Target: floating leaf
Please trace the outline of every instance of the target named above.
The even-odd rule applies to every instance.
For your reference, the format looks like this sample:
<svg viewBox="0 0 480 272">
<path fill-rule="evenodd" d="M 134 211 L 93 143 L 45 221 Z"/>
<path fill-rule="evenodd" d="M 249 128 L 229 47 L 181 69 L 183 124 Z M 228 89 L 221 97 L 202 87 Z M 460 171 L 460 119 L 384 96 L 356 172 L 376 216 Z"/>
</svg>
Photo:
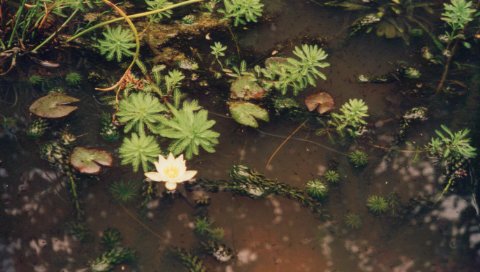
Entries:
<svg viewBox="0 0 480 272">
<path fill-rule="evenodd" d="M 307 96 L 305 100 L 305 104 L 310 112 L 316 109 L 321 114 L 323 114 L 330 111 L 334 108 L 334 102 L 333 97 L 329 94 L 325 92 L 320 92 Z"/>
<path fill-rule="evenodd" d="M 247 100 L 252 99 L 260 99 L 264 97 L 266 92 L 262 87 L 258 85 L 254 76 L 250 75 L 246 75 L 238 77 L 232 84 L 230 90 L 231 92 L 231 98 L 236 99 L 243 99 Z"/>
<path fill-rule="evenodd" d="M 76 147 L 73 151 L 70 158 L 70 162 L 73 167 L 81 173 L 90 174 L 97 174 L 101 171 L 101 166 L 111 166 L 113 161 L 110 153 L 104 150 L 92 148 Z"/>
<path fill-rule="evenodd" d="M 45 118 L 58 118 L 65 117 L 74 111 L 79 107 L 68 105 L 68 104 L 79 101 L 79 99 L 60 93 L 51 93 L 46 96 L 40 98 L 35 101 L 29 108 L 30 112 L 40 117 Z"/>
<path fill-rule="evenodd" d="M 235 121 L 243 125 L 244 125 L 256 128 L 258 127 L 258 123 L 256 119 L 265 121 L 269 121 L 269 116 L 267 111 L 259 106 L 248 102 L 233 102 L 229 104 L 230 112 Z"/>
</svg>

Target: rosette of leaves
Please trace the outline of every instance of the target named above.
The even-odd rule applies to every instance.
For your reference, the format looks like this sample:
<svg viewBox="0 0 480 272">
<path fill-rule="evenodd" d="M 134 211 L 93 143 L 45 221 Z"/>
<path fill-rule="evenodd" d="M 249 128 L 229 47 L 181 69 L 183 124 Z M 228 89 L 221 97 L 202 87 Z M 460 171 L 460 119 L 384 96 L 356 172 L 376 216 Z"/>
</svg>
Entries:
<svg viewBox="0 0 480 272">
<path fill-rule="evenodd" d="M 256 128 L 259 126 L 257 120 L 261 120 L 267 122 L 269 121 L 269 116 L 267 110 L 266 110 L 255 104 L 248 102 L 240 101 L 242 102 L 229 102 L 229 108 L 230 112 L 234 120 L 240 124 Z"/>
<path fill-rule="evenodd" d="M 119 121 L 126 124 L 124 130 L 126 132 L 130 132 L 133 128 L 140 134 L 145 134 L 145 125 L 148 129 L 153 130 L 155 126 L 159 124 L 162 116 L 161 113 L 167 111 L 167 109 L 164 105 L 160 103 L 159 99 L 150 94 L 148 94 L 141 92 L 137 92 L 129 95 L 126 99 L 122 99 L 119 104 L 119 109 L 116 115 Z"/>
<path fill-rule="evenodd" d="M 326 60 L 328 55 L 324 50 L 316 45 L 310 45 L 304 44 L 300 47 L 295 47 L 293 53 L 297 58 L 288 58 L 284 59 L 280 58 L 276 58 L 275 60 L 266 62 L 266 68 L 258 70 L 265 77 L 264 84 L 267 88 L 274 88 L 280 91 L 284 96 L 290 88 L 296 96 L 303 89 L 309 86 L 316 86 L 316 81 L 320 78 L 326 81 L 326 75 L 319 70 L 331 66 Z"/>
<path fill-rule="evenodd" d="M 325 183 L 318 179 L 314 179 L 307 182 L 306 185 L 305 189 L 308 195 L 315 199 L 319 200 L 323 200 L 327 195 L 329 190 L 328 191 L 328 187 Z"/>
<path fill-rule="evenodd" d="M 224 8 L 223 12 L 225 17 L 233 20 L 233 26 L 244 25 L 250 22 L 257 22 L 258 18 L 262 16 L 263 8 L 264 6 L 261 0 L 224 0 Z"/>
<path fill-rule="evenodd" d="M 134 180 L 131 180 L 127 181 L 118 181 L 111 184 L 109 190 L 115 200 L 120 203 L 126 203 L 130 202 L 135 199 L 139 195 L 141 187 L 139 182 L 133 181 Z"/>
<path fill-rule="evenodd" d="M 451 131 L 448 127 L 442 124 L 441 126 L 441 130 L 435 130 L 437 137 L 432 137 L 429 143 L 426 147 L 426 149 L 429 153 L 431 155 L 445 162 L 449 163 L 453 162 L 457 160 L 466 160 L 474 158 L 477 154 L 476 153 L 476 148 L 471 145 L 471 140 L 468 136 L 470 129 L 463 129 L 456 132 Z"/>
<path fill-rule="evenodd" d="M 163 137 L 169 138 L 173 140 L 169 147 L 170 152 L 176 155 L 183 154 L 183 152 L 188 160 L 199 153 L 200 147 L 210 153 L 214 153 L 215 151 L 214 147 L 218 144 L 218 138 L 220 134 L 210 129 L 214 126 L 215 122 L 216 121 L 208 119 L 208 111 L 201 108 L 196 100 L 191 101 L 193 102 L 184 102 L 182 109 L 177 109 L 171 105 L 167 104 L 173 117 L 167 118 L 162 116 L 160 120 L 160 126 L 156 128 L 156 133 Z"/>
<path fill-rule="evenodd" d="M 349 161 L 351 162 L 353 166 L 358 168 L 366 166 L 368 163 L 368 154 L 360 150 L 356 150 L 349 153 L 348 156 Z"/>
<path fill-rule="evenodd" d="M 173 3 L 166 0 L 146 0 L 145 3 L 147 4 L 147 8 L 149 11 L 156 10 L 164 8 L 173 4 Z M 172 14 L 172 10 L 166 10 L 149 16 L 150 20 L 153 22 L 158 23 L 165 19 L 166 19 L 170 18 Z"/>
<path fill-rule="evenodd" d="M 351 99 L 340 107 L 340 113 L 332 113 L 332 120 L 329 121 L 329 124 L 332 125 L 341 136 L 344 136 L 346 131 L 350 136 L 355 137 L 360 136 L 362 132 L 362 128 L 368 123 L 364 119 L 369 116 L 368 113 L 368 107 L 362 99 Z"/>
<path fill-rule="evenodd" d="M 130 29 L 125 29 L 119 26 L 112 28 L 107 26 L 106 30 L 102 33 L 103 39 L 98 40 L 97 47 L 101 54 L 105 56 L 108 61 L 115 60 L 120 63 L 124 57 L 130 57 L 134 55 L 134 51 L 132 49 L 136 47 L 133 34 Z"/>
<path fill-rule="evenodd" d="M 382 214 L 388 211 L 389 207 L 389 204 L 386 198 L 381 196 L 375 195 L 371 195 L 367 200 L 367 206 L 370 211 L 375 214 Z"/>
<path fill-rule="evenodd" d="M 144 134 L 140 134 L 132 133 L 130 138 L 125 138 L 119 150 L 119 154 L 121 159 L 121 164 L 124 165 L 131 164 L 133 168 L 134 172 L 137 172 L 141 164 L 143 171 L 148 171 L 149 164 L 156 160 L 157 157 L 160 152 L 160 148 L 158 144 L 153 136 L 148 136 Z"/>
</svg>

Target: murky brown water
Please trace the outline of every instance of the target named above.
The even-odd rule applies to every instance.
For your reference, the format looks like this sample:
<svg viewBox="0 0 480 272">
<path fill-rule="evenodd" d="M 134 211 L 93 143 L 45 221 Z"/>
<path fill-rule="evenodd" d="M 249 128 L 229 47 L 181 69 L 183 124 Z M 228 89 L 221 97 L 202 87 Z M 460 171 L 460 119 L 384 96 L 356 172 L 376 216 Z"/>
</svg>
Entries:
<svg viewBox="0 0 480 272">
<path fill-rule="evenodd" d="M 210 271 L 251 271 L 255 272 L 280 271 L 478 271 L 479 226 L 468 195 L 448 195 L 436 204 L 429 204 L 421 199 L 433 199 L 440 189 L 441 178 L 432 162 L 424 159 L 413 163 L 413 153 L 402 152 L 389 155 L 368 143 L 362 143 L 371 157 L 367 168 L 361 171 L 353 171 L 345 156 L 346 148 L 331 143 L 324 137 L 317 136 L 307 128 L 302 129 L 279 152 L 267 167 L 269 157 L 284 139 L 299 124 L 279 120 L 263 125 L 260 130 L 243 129 L 230 119 L 214 115 L 217 122 L 215 129 L 222 134 L 216 154 L 203 154 L 189 163 L 190 168 L 198 170 L 202 178 L 225 179 L 232 164 L 242 163 L 256 169 L 269 177 L 301 188 L 307 180 L 322 174 L 330 160 L 338 161 L 343 178 L 340 184 L 332 189 L 325 204 L 329 219 L 321 220 L 295 202 L 278 197 L 255 200 L 226 193 L 211 194 L 212 200 L 208 209 L 209 217 L 225 231 L 225 242 L 235 250 L 236 258 L 228 264 L 219 264 L 210 257 L 203 258 Z M 72 206 L 61 180 L 48 164 L 38 157 L 38 143 L 27 139 L 20 132 L 15 140 L 0 139 L 0 180 L 2 188 L 1 202 L 0 271 L 85 271 L 88 261 L 100 254 L 98 237 L 106 227 L 117 227 L 124 236 L 125 244 L 139 251 L 138 271 L 184 271 L 182 266 L 165 254 L 171 246 L 189 248 L 199 246 L 192 230 L 194 215 L 190 195 L 167 202 L 156 200 L 152 202 L 145 218 L 140 217 L 136 206 L 122 207 L 113 202 L 108 192 L 108 185 L 116 180 L 142 179 L 141 175 L 132 175 L 130 168 L 116 166 L 102 174 L 98 181 L 89 181 L 81 191 L 88 225 L 96 237 L 96 242 L 80 243 L 65 233 L 65 222 L 72 220 Z M 272 19 L 239 34 L 240 45 L 263 56 L 282 45 L 288 48 L 306 38 L 325 40 L 331 66 L 326 72 L 329 80 L 319 82 L 318 88 L 332 93 L 338 106 L 350 98 L 363 98 L 370 107 L 371 121 L 377 124 L 373 137 L 376 145 L 390 145 L 397 126 L 397 121 L 381 124 L 375 122 L 399 117 L 408 106 L 394 84 L 384 85 L 356 84 L 355 80 L 358 73 L 381 74 L 393 69 L 397 60 L 411 60 L 411 54 L 401 42 L 384 40 L 369 36 L 355 38 L 347 43 L 342 43 L 349 20 L 346 14 L 327 11 L 305 1 L 277 0 L 267 6 Z M 94 90 L 90 87 L 71 94 L 82 99 L 80 110 L 69 121 L 77 135 L 88 133 L 79 139 L 80 144 L 103 147 L 114 151 L 119 145 L 108 146 L 98 135 L 98 116 L 103 109 L 93 98 Z M 395 191 L 407 209 L 403 217 L 371 216 L 365 205 L 367 197 L 372 194 L 386 195 Z M 3 84 L 5 95 L 0 114 L 19 117 L 21 126 L 28 122 L 28 106 L 40 93 L 27 89 L 17 90 L 18 98 L 15 105 L 8 104 L 16 99 L 8 84 Z M 447 109 L 435 109 L 439 114 L 427 123 L 414 127 L 409 140 L 424 143 L 440 120 L 469 125 L 472 117 L 459 120 L 448 116 L 453 112 L 461 115 L 462 102 Z M 348 211 L 361 215 L 363 226 L 358 230 L 348 230 L 343 220 Z M 212 111 L 223 115 L 223 107 L 213 107 Z M 132 215 L 148 226 L 150 231 L 133 219 Z M 479 97 L 470 96 L 475 102 Z"/>
</svg>

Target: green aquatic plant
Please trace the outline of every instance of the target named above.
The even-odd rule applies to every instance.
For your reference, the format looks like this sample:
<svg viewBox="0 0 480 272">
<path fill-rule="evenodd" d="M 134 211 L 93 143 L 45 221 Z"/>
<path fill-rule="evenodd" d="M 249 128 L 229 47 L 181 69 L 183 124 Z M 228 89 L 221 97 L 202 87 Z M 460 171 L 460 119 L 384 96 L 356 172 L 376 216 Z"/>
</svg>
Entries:
<svg viewBox="0 0 480 272">
<path fill-rule="evenodd" d="M 471 145 L 471 138 L 467 137 L 471 130 L 467 129 L 463 129 L 456 132 L 451 131 L 448 127 L 442 124 L 441 126 L 441 130 L 435 130 L 437 137 L 432 137 L 426 148 L 430 155 L 434 156 L 443 161 L 448 163 L 457 160 L 466 160 L 474 158 L 477 155 L 476 148 Z"/>
<path fill-rule="evenodd" d="M 160 136 L 172 139 L 173 140 L 168 149 L 175 155 L 177 155 L 185 153 L 186 158 L 189 159 L 199 154 L 199 147 L 210 153 L 214 153 L 215 151 L 214 147 L 218 144 L 218 138 L 220 134 L 210 129 L 214 126 L 215 122 L 216 121 L 208 119 L 208 111 L 201 108 L 196 100 L 191 101 L 193 102 L 184 102 L 183 107 L 179 110 L 169 104 L 168 106 L 172 114 L 172 118 L 161 117 L 161 125 L 155 130 Z"/>
<path fill-rule="evenodd" d="M 82 79 L 82 76 L 77 72 L 71 72 L 66 75 L 65 80 L 67 84 L 68 85 L 72 87 L 76 87 L 77 86 L 81 83 Z"/>
<path fill-rule="evenodd" d="M 101 117 L 100 118 L 100 136 L 105 140 L 111 142 L 118 140 L 120 136 L 117 126 L 114 125 L 112 121 L 112 117 L 110 114 L 106 113 L 102 113 Z"/>
<path fill-rule="evenodd" d="M 316 45 L 310 45 L 304 44 L 300 47 L 296 46 L 293 53 L 297 58 L 289 58 L 276 61 L 271 61 L 266 64 L 266 68 L 257 70 L 265 77 L 264 84 L 267 88 L 274 88 L 280 91 L 284 96 L 290 88 L 296 96 L 303 89 L 309 86 L 316 86 L 316 80 L 320 78 L 326 81 L 326 75 L 319 70 L 331 66 L 326 60 L 328 55 L 324 50 Z"/>
<path fill-rule="evenodd" d="M 357 229 L 361 228 L 362 224 L 362 221 L 360 215 L 353 213 L 350 213 L 346 214 L 344 221 L 348 228 L 349 227 L 351 229 Z"/>
<path fill-rule="evenodd" d="M 141 183 L 134 181 L 130 180 L 128 181 L 118 181 L 111 184 L 109 190 L 112 196 L 117 202 L 122 203 L 126 203 L 130 202 L 139 196 L 141 187 Z"/>
<path fill-rule="evenodd" d="M 150 94 L 139 92 L 130 94 L 127 98 L 122 99 L 119 104 L 119 108 L 116 115 L 119 121 L 126 124 L 124 130 L 125 132 L 129 132 L 133 129 L 141 134 L 145 134 L 145 125 L 149 130 L 153 130 L 155 126 L 160 123 L 162 115 L 161 113 L 167 111 L 167 108 L 162 104 L 161 104 L 159 99 Z"/>
<path fill-rule="evenodd" d="M 173 4 L 173 3 L 166 0 L 146 0 L 145 2 L 147 5 L 147 9 L 151 11 L 160 9 L 164 8 Z M 165 19 L 166 19 L 170 18 L 172 14 L 172 10 L 166 10 L 149 16 L 150 20 L 153 22 L 158 23 Z"/>
<path fill-rule="evenodd" d="M 180 248 L 177 248 L 173 250 L 174 255 L 179 259 L 179 260 L 187 270 L 189 272 L 207 272 L 207 270 L 204 265 L 202 260 L 200 258 L 185 250 Z"/>
<path fill-rule="evenodd" d="M 368 163 L 368 154 L 363 151 L 359 150 L 354 150 L 348 154 L 348 158 L 351 163 L 353 166 L 358 168 L 366 166 Z"/>
<path fill-rule="evenodd" d="M 365 119 L 368 115 L 368 107 L 362 99 L 351 99 L 340 107 L 340 113 L 332 113 L 332 119 L 327 123 L 332 126 L 336 129 L 336 131 L 343 137 L 346 131 L 351 137 L 356 137 L 361 135 L 364 127 L 367 123 Z"/>
<path fill-rule="evenodd" d="M 325 183 L 318 179 L 314 179 L 307 182 L 306 185 L 305 189 L 307 194 L 313 198 L 317 200 L 322 200 L 327 196 L 328 192 L 328 187 Z"/>
<path fill-rule="evenodd" d="M 129 248 L 125 248 L 120 246 L 118 246 L 109 250 L 104 253 L 99 257 L 90 263 L 90 271 L 95 272 L 103 272 L 112 271 L 115 265 L 123 263 L 130 263 L 136 260 L 136 255 L 135 251 Z"/>
<path fill-rule="evenodd" d="M 326 181 L 334 184 L 338 183 L 340 180 L 340 175 L 337 170 L 329 169 L 331 170 L 327 170 L 324 174 L 324 176 L 323 176 Z"/>
<path fill-rule="evenodd" d="M 444 3 L 444 10 L 441 19 L 449 25 L 452 31 L 451 36 L 450 34 L 450 39 L 453 40 L 455 35 L 458 30 L 464 29 L 467 24 L 474 20 L 474 16 L 475 10 L 471 1 L 461 0 L 451 0 L 451 3 Z"/>
<path fill-rule="evenodd" d="M 250 22 L 257 22 L 258 18 L 262 16 L 263 8 L 264 6 L 261 0 L 224 0 L 223 2 L 225 7 L 222 11 L 225 17 L 233 20 L 233 26 L 244 25 Z"/>
<path fill-rule="evenodd" d="M 45 82 L 45 78 L 39 75 L 31 75 L 28 80 L 30 84 L 36 87 L 41 87 L 44 82 Z"/>
<path fill-rule="evenodd" d="M 227 46 L 224 45 L 220 42 L 215 42 L 214 45 L 210 46 L 211 52 L 212 55 L 217 59 L 221 58 L 219 57 L 224 57 L 225 55 L 226 49 L 227 51 Z"/>
<path fill-rule="evenodd" d="M 122 241 L 122 236 L 119 230 L 115 228 L 108 228 L 103 231 L 101 239 L 101 243 L 106 250 L 110 250 L 116 247 L 120 246 L 120 245 Z"/>
<path fill-rule="evenodd" d="M 77 240 L 81 242 L 86 242 L 91 240 L 92 238 L 92 233 L 90 229 L 88 229 L 88 227 L 85 222 L 73 221 L 69 222 L 67 222 L 65 226 L 66 232 L 71 235 Z"/>
<path fill-rule="evenodd" d="M 211 222 L 205 217 L 198 217 L 200 218 L 196 218 L 194 230 L 196 234 L 203 238 L 205 238 L 208 240 L 219 241 L 223 239 L 224 235 L 224 231 L 222 228 L 218 227 L 214 227 L 212 222 Z"/>
<path fill-rule="evenodd" d="M 107 26 L 106 30 L 102 33 L 103 39 L 98 40 L 97 47 L 101 54 L 105 56 L 108 61 L 115 60 L 118 62 L 121 62 L 123 58 L 128 57 L 134 56 L 135 53 L 132 49 L 136 47 L 134 40 L 134 36 L 131 30 L 123 28 L 119 26 L 112 28 Z"/>
<path fill-rule="evenodd" d="M 401 38 L 408 42 L 410 33 L 418 32 L 416 28 L 426 29 L 422 13 L 433 13 L 431 6 L 435 5 L 427 1 L 403 0 L 379 0 L 375 1 L 355 0 L 334 0 L 324 3 L 328 6 L 339 7 L 351 11 L 357 11 L 360 15 L 351 25 L 350 29 L 352 35 L 362 31 L 366 33 L 374 32 L 378 37 L 384 37 L 389 39 L 394 38 Z"/>
<path fill-rule="evenodd" d="M 36 119 L 27 127 L 26 131 L 26 135 L 31 138 L 36 139 L 44 135 L 48 127 L 48 122 L 44 119 L 38 118 L 40 119 Z"/>
<path fill-rule="evenodd" d="M 376 195 L 372 195 L 368 197 L 367 202 L 367 206 L 370 211 L 375 214 L 382 214 L 388 211 L 389 207 L 389 204 L 386 198 L 381 196 Z"/>
<path fill-rule="evenodd" d="M 119 150 L 119 154 L 121 159 L 121 165 L 131 164 L 133 168 L 134 172 L 137 172 L 141 164 L 143 171 L 147 171 L 150 164 L 151 163 L 156 160 L 157 157 L 160 152 L 160 148 L 154 137 L 141 134 L 132 133 L 130 138 L 125 137 L 125 138 Z"/>
<path fill-rule="evenodd" d="M 268 111 L 257 105 L 249 102 L 240 101 L 240 102 L 229 102 L 229 108 L 232 118 L 238 123 L 247 126 L 258 128 L 259 125 L 257 120 L 261 120 L 267 122 L 269 121 L 269 116 Z"/>
</svg>

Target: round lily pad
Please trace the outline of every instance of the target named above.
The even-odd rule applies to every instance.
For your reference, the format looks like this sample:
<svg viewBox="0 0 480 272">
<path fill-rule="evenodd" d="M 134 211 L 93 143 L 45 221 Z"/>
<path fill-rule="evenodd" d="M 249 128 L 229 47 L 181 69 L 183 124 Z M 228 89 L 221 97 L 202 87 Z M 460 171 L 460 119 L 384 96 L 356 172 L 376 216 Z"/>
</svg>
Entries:
<svg viewBox="0 0 480 272">
<path fill-rule="evenodd" d="M 113 161 L 112 156 L 109 152 L 100 149 L 80 147 L 76 147 L 73 151 L 70 158 L 70 162 L 73 167 L 81 173 L 90 174 L 97 174 L 101 171 L 101 166 L 112 166 Z"/>
<path fill-rule="evenodd" d="M 261 99 L 265 96 L 266 92 L 262 87 L 258 85 L 254 76 L 250 75 L 239 76 L 232 84 L 231 87 L 231 99 L 242 99 L 246 100 L 255 99 Z"/>
<path fill-rule="evenodd" d="M 66 116 L 77 109 L 79 107 L 68 105 L 68 104 L 80 101 L 79 99 L 59 93 L 51 93 L 47 95 L 36 100 L 29 108 L 30 112 L 40 117 L 45 118 L 61 118 Z"/>
</svg>

